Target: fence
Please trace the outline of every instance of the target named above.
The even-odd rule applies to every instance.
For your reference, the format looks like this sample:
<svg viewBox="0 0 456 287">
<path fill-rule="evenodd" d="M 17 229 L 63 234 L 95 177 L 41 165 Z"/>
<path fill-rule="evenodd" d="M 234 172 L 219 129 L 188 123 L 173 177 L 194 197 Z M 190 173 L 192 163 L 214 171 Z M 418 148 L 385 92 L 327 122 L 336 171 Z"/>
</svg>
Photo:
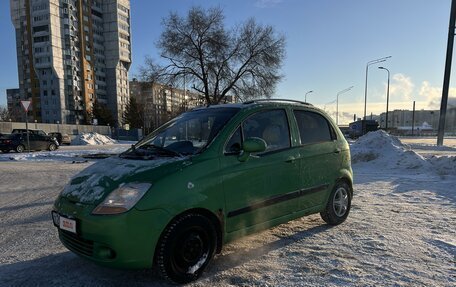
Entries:
<svg viewBox="0 0 456 287">
<path fill-rule="evenodd" d="M 28 123 L 28 129 L 37 129 L 45 131 L 46 133 L 53 132 L 59 132 L 70 135 L 75 135 L 83 133 L 94 132 L 104 135 L 111 136 L 111 129 L 109 126 L 87 125 L 55 124 L 36 123 Z M 0 122 L 0 133 L 10 133 L 14 129 L 26 129 L 26 123 L 22 122 Z"/>
</svg>

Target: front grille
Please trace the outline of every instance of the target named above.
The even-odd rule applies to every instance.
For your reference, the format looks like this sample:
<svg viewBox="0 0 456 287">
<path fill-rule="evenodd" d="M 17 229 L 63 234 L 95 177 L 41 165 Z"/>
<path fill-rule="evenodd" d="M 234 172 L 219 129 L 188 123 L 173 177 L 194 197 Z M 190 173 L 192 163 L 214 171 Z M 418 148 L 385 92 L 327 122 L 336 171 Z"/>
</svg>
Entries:
<svg viewBox="0 0 456 287">
<path fill-rule="evenodd" d="M 62 242 L 67 248 L 76 253 L 92 257 L 93 255 L 93 245 L 94 245 L 93 241 L 87 240 L 80 237 L 75 234 L 63 230 L 59 230 L 59 237 Z"/>
</svg>

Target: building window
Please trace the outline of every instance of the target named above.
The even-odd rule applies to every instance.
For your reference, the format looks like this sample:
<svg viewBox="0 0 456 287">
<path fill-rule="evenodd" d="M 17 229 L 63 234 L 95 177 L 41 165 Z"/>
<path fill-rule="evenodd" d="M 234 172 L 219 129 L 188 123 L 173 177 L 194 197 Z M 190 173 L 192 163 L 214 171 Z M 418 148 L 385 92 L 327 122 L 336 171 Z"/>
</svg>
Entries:
<svg viewBox="0 0 456 287">
<path fill-rule="evenodd" d="M 49 32 L 49 26 L 47 25 L 40 25 L 42 26 L 37 26 L 33 27 L 33 31 L 34 33 L 43 32 Z"/>
<path fill-rule="evenodd" d="M 118 4 L 118 9 L 127 14 L 129 13 L 129 9 L 124 6 L 120 4 Z"/>
<path fill-rule="evenodd" d="M 49 41 L 49 36 L 41 36 L 39 37 L 34 37 L 33 39 L 34 43 L 46 42 Z"/>
<path fill-rule="evenodd" d="M 44 10 L 48 7 L 45 6 L 48 6 L 44 3 L 43 3 L 36 5 L 32 6 L 32 11 L 35 11 Z"/>
</svg>

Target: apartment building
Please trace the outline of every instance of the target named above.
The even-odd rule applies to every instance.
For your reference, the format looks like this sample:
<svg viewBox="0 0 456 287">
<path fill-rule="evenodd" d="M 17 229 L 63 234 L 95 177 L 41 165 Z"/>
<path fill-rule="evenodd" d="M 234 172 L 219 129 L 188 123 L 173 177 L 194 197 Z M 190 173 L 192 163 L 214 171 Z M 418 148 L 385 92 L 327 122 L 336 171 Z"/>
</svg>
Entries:
<svg viewBox="0 0 456 287">
<path fill-rule="evenodd" d="M 135 98 L 137 102 L 142 108 L 144 115 L 144 128 L 147 133 L 158 127 L 174 117 L 187 110 L 195 107 L 204 105 L 204 96 L 182 89 L 159 83 L 147 83 L 134 80 L 130 82 L 130 96 Z"/>
<path fill-rule="evenodd" d="M 7 106 L 10 118 L 13 121 L 25 121 L 25 113 L 20 103 L 20 90 L 16 88 L 14 89 L 8 89 L 6 90 L 7 98 Z"/>
<path fill-rule="evenodd" d="M 46 123 L 92 123 L 91 113 L 94 101 L 107 105 L 112 112 L 116 122 L 120 124 L 123 112 L 128 101 L 129 93 L 128 72 L 131 62 L 130 0 L 10 0 L 12 21 L 16 31 L 16 39 L 20 100 L 32 100 L 30 115 L 31 120 Z"/>
</svg>

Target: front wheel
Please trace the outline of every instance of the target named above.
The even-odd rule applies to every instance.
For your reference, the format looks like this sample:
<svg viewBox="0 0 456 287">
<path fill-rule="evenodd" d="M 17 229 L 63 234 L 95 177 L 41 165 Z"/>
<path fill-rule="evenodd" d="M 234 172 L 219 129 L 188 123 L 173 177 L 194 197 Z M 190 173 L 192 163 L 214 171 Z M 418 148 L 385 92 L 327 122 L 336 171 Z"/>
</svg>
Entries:
<svg viewBox="0 0 456 287">
<path fill-rule="evenodd" d="M 166 279 L 175 283 L 182 284 L 190 282 L 198 279 L 214 255 L 216 248 L 216 231 L 211 221 L 207 218 L 198 214 L 187 214 L 175 220 L 164 231 L 157 246 L 155 259 L 156 265 L 161 276 Z"/>
<path fill-rule="evenodd" d="M 338 182 L 331 193 L 325 209 L 324 211 L 320 213 L 323 220 L 328 224 L 333 225 L 337 225 L 345 221 L 348 216 L 351 206 L 351 197 L 350 188 L 348 184 L 344 182 Z"/>
</svg>

